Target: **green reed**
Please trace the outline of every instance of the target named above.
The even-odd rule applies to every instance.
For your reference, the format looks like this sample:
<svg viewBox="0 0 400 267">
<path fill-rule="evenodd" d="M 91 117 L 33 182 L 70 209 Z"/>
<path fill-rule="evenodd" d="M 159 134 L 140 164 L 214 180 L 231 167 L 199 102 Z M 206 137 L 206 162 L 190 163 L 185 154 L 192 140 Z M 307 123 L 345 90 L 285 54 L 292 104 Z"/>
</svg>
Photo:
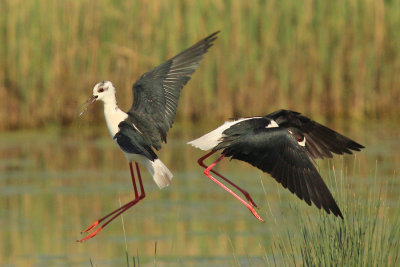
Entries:
<svg viewBox="0 0 400 267">
<path fill-rule="evenodd" d="M 351 179 L 362 173 L 359 168 L 359 160 L 355 160 L 351 172 L 342 159 L 339 167 L 331 166 L 330 171 L 325 180 L 329 186 L 344 215 L 344 220 L 340 219 L 321 211 L 317 215 L 315 206 L 309 207 L 295 197 L 290 201 L 284 198 L 291 193 L 277 184 L 277 193 L 283 197 L 273 203 L 264 203 L 261 208 L 267 221 L 266 226 L 272 229 L 271 240 L 265 240 L 267 244 L 260 244 L 263 248 L 264 252 L 260 261 L 261 255 L 249 254 L 245 255 L 237 253 L 234 243 L 229 236 L 226 237 L 233 255 L 229 265 L 236 266 L 374 266 L 397 266 L 400 262 L 400 211 L 397 203 L 392 196 L 398 193 L 393 187 L 396 177 L 389 178 L 378 175 L 377 169 L 370 180 L 366 178 L 366 185 L 352 184 Z M 160 263 L 166 264 L 174 262 L 171 258 L 161 256 Z M 156 266 L 157 252 L 157 241 L 154 248 L 154 266 Z M 148 255 L 144 261 L 151 265 L 152 257 Z M 286 228 L 286 230 L 277 230 L 280 228 Z M 252 246 L 248 246 L 250 251 Z"/>
<path fill-rule="evenodd" d="M 266 251 L 264 261 L 266 266 L 397 266 L 400 261 L 400 245 L 398 241 L 400 237 L 400 213 L 398 209 L 398 203 L 387 201 L 387 195 L 392 193 L 389 181 L 383 187 L 382 183 L 378 184 L 379 177 L 375 175 L 375 183 L 365 185 L 365 190 L 361 191 L 368 196 L 360 196 L 360 192 L 354 192 L 345 169 L 341 169 L 339 173 L 335 173 L 334 167 L 329 181 L 334 181 L 337 187 L 331 187 L 333 193 L 342 209 L 344 216 L 344 220 L 337 219 L 322 212 L 316 217 L 312 217 L 300 211 L 297 205 L 292 206 L 299 212 L 296 222 L 296 231 L 288 230 L 286 235 L 276 235 L 274 245 L 265 249 Z"/>
<path fill-rule="evenodd" d="M 103 0 L 95 1 L 5 0 L 0 2 L 0 129 L 71 124 L 76 118 L 78 105 L 88 97 L 94 84 L 102 80 L 114 81 L 122 108 L 127 109 L 131 102 L 130 86 L 141 74 L 216 30 L 222 30 L 219 38 L 182 94 L 177 115 L 180 120 L 201 120 L 212 115 L 221 120 L 229 117 L 264 114 L 278 108 L 290 108 L 328 118 L 335 116 L 355 118 L 393 116 L 399 113 L 400 57 L 400 1 L 367 0 L 335 1 L 312 0 L 308 1 L 254 1 L 172 1 L 119 1 Z M 102 115 L 99 108 L 87 114 L 91 121 L 99 121 Z"/>
</svg>

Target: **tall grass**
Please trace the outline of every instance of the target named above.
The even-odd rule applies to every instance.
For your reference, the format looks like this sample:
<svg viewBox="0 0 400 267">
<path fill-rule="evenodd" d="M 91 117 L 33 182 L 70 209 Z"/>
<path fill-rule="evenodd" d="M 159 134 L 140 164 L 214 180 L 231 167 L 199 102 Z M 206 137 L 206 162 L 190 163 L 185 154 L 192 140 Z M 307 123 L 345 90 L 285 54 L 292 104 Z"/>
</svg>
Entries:
<svg viewBox="0 0 400 267">
<path fill-rule="evenodd" d="M 332 173 L 334 181 L 338 181 L 339 192 L 334 192 L 345 216 L 344 220 L 336 219 L 321 212 L 317 219 L 301 213 L 296 222 L 298 226 L 296 232 L 289 232 L 284 236 L 277 236 L 273 246 L 265 249 L 272 252 L 265 254 L 265 266 L 274 266 L 397 266 L 400 262 L 400 212 L 398 208 L 398 201 L 393 202 L 387 201 L 387 195 L 392 193 L 390 184 L 372 183 L 364 192 L 367 196 L 362 196 L 352 191 L 347 175 L 343 175 L 345 170 L 342 169 L 340 174 Z M 380 177 L 374 177 L 376 181 Z"/>
<path fill-rule="evenodd" d="M 352 185 L 351 179 L 360 175 L 360 170 L 354 166 L 351 176 L 343 163 L 337 168 L 332 166 L 331 171 L 326 179 L 332 192 L 344 214 L 344 221 L 322 211 L 317 214 L 315 206 L 309 207 L 295 197 L 290 202 L 288 210 L 288 200 L 281 199 L 276 203 L 267 203 L 263 209 L 271 232 L 271 239 L 266 239 L 264 244 L 260 244 L 264 249 L 264 255 L 256 255 L 251 252 L 252 246 L 248 247 L 250 255 L 237 254 L 234 246 L 239 246 L 237 242 L 233 242 L 229 236 L 226 237 L 232 252 L 232 258 L 229 262 L 229 266 L 400 266 L 400 214 L 398 198 L 394 197 L 398 192 L 392 183 L 397 184 L 395 176 L 382 182 L 376 171 L 375 177 L 365 178 L 366 182 L 364 186 Z M 176 266 L 176 260 L 169 257 L 163 257 L 157 258 L 157 242 L 154 244 L 154 260 L 153 265 L 157 267 L 157 261 L 163 266 Z M 204 266 L 206 261 L 214 258 L 206 256 L 204 260 L 191 261 L 187 259 L 183 259 L 185 266 Z M 277 184 L 277 190 L 279 194 L 286 195 L 290 194 L 288 190 Z M 148 265 L 152 265 L 152 256 L 148 256 L 143 260 Z M 292 221 L 289 214 L 295 214 Z M 280 216 L 286 214 L 285 218 Z M 276 210 L 270 206 L 275 206 Z"/>
<path fill-rule="evenodd" d="M 302 1 L 253 0 L 249 1 L 174 1 L 122 1 L 100 0 L 96 1 L 2 0 L 0 6 L 0 130 L 21 127 L 35 127 L 50 124 L 70 124 L 76 117 L 76 107 L 88 97 L 94 84 L 102 80 L 111 80 L 117 86 L 120 105 L 126 109 L 131 103 L 130 85 L 139 75 L 214 31 L 221 30 L 220 37 L 185 89 L 179 104 L 178 117 L 183 120 L 200 120 L 212 115 L 219 119 L 241 115 L 264 114 L 276 108 L 291 108 L 325 117 L 346 116 L 353 118 L 393 116 L 399 113 L 400 86 L 400 1 L 367 0 L 333 1 L 314 0 Z M 101 118 L 100 108 L 87 114 L 94 122 Z"/>
</svg>

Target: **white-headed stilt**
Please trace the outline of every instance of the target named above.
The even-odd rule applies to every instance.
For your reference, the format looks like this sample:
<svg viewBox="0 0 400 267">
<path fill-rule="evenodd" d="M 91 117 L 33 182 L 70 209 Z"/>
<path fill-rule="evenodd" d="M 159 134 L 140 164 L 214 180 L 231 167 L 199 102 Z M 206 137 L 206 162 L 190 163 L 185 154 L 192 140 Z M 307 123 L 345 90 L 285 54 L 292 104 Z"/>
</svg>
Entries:
<svg viewBox="0 0 400 267">
<path fill-rule="evenodd" d="M 235 197 L 248 208 L 257 219 L 263 221 L 254 208 L 256 205 L 248 193 L 213 169 L 215 165 L 225 157 L 229 157 L 246 162 L 269 174 L 285 187 L 302 199 L 310 206 L 312 201 L 320 210 L 321 206 L 327 213 L 332 213 L 343 218 L 342 214 L 332 195 L 314 165 L 312 159 L 332 158 L 332 153 L 341 154 L 352 154 L 352 151 L 360 151 L 364 146 L 296 112 L 287 110 L 279 110 L 263 117 L 244 118 L 227 122 L 199 138 L 187 143 L 204 151 L 212 151 L 199 159 L 198 163 L 205 168 L 204 174 Z M 210 174 L 210 171 L 240 191 L 248 201 L 244 200 Z M 203 161 L 219 150 L 223 151 L 217 160 L 207 167 Z"/>
<path fill-rule="evenodd" d="M 90 104 L 100 100 L 104 103 L 104 113 L 107 126 L 112 138 L 119 146 L 125 155 L 129 163 L 135 198 L 131 201 L 98 220 L 82 232 L 90 234 L 78 241 L 84 241 L 94 236 L 103 228 L 121 214 L 136 204 L 145 197 L 145 191 L 142 182 L 138 163 L 144 165 L 152 176 L 159 188 L 164 188 L 170 184 L 173 175 L 153 151 L 161 148 L 162 142 L 166 142 L 168 130 L 172 127 L 181 91 L 197 68 L 203 56 L 213 44 L 219 32 L 215 32 L 186 50 L 141 76 L 133 85 L 132 89 L 134 98 L 132 106 L 127 114 L 118 108 L 116 98 L 116 90 L 111 82 L 105 81 L 96 84 L 93 89 L 93 95 L 83 105 L 87 105 L 80 115 L 84 113 Z M 132 163 L 134 160 L 139 183 L 140 195 L 136 183 Z M 99 226 L 104 221 L 106 222 Z"/>
</svg>

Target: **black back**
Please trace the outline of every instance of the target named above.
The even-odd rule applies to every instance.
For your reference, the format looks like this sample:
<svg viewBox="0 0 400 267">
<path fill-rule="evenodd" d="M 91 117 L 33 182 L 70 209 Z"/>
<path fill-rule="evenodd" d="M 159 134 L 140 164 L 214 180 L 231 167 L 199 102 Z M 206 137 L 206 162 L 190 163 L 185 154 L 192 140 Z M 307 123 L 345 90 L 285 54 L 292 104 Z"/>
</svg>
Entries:
<svg viewBox="0 0 400 267">
<path fill-rule="evenodd" d="M 307 148 L 308 137 L 304 146 L 300 146 L 299 141 L 307 135 L 301 130 L 304 125 L 312 125 L 313 121 L 303 116 L 299 117 L 299 122 L 289 122 L 284 120 L 284 116 L 272 116 L 277 123 L 281 122 L 283 126 L 270 128 L 266 128 L 271 122 L 270 115 L 262 118 L 254 118 L 242 121 L 225 130 L 221 141 L 213 150 L 221 150 L 228 157 L 244 161 L 268 173 L 286 188 L 297 195 L 300 199 L 304 199 L 310 206 L 312 202 L 319 208 L 323 208 L 328 213 L 332 212 L 335 215 L 343 218 L 342 214 L 332 195 L 316 169 L 309 155 L 312 155 Z M 314 141 L 319 144 L 324 144 L 317 135 L 312 135 Z M 362 146 L 339 134 L 337 136 L 350 140 L 353 148 L 353 142 L 359 150 Z M 313 129 L 317 129 L 321 126 L 329 130 L 328 134 L 337 133 L 321 125 L 317 124 Z M 348 153 L 346 149 L 339 150 L 337 149 L 331 152 L 342 151 Z M 271 114 L 274 115 L 279 114 L 276 112 Z M 294 113 L 297 117 L 300 113 Z M 315 132 L 312 130 L 306 133 Z"/>
<path fill-rule="evenodd" d="M 217 31 L 186 50 L 156 67 L 152 70 L 142 75 L 134 84 L 132 88 L 134 99 L 133 104 L 128 113 L 128 115 L 144 121 L 147 121 L 153 124 L 159 136 L 158 141 L 153 140 L 152 145 L 158 150 L 162 141 L 166 142 L 167 132 L 173 123 L 181 90 L 190 79 L 191 76 L 197 68 L 203 56 L 208 50 L 212 46 L 213 42 L 217 37 Z M 139 125 L 136 126 L 141 129 Z"/>
<path fill-rule="evenodd" d="M 152 150 L 151 143 L 151 139 L 149 139 L 149 136 L 145 135 L 138 131 L 132 123 L 128 121 L 122 121 L 119 125 L 120 131 L 113 137 L 117 142 L 123 151 L 127 153 L 143 155 L 150 160 L 153 161 L 158 158 L 154 151 Z"/>
</svg>

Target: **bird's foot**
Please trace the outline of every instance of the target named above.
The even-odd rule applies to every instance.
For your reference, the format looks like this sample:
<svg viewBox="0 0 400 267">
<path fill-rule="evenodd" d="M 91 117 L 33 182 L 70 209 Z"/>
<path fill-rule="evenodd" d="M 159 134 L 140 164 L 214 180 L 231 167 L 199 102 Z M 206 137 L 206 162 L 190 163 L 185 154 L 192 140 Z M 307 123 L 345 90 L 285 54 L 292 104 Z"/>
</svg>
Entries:
<svg viewBox="0 0 400 267">
<path fill-rule="evenodd" d="M 248 200 L 253 207 L 258 208 L 258 207 L 252 199 L 249 193 L 243 190 L 242 192 L 247 200 Z"/>
<path fill-rule="evenodd" d="M 79 240 L 76 241 L 78 242 L 83 242 L 93 237 L 98 234 L 99 231 L 102 230 L 103 226 L 101 226 L 94 231 L 93 230 L 99 225 L 100 221 L 98 220 L 91 225 L 83 231 L 82 230 L 81 234 L 86 233 L 93 232 L 91 233 L 85 237 Z"/>
<path fill-rule="evenodd" d="M 249 208 L 249 209 L 255 218 L 256 217 L 259 221 L 264 222 L 264 221 L 261 217 L 261 215 L 260 217 L 254 208 Z"/>
<path fill-rule="evenodd" d="M 81 232 L 81 234 L 92 231 L 96 226 L 97 228 L 98 223 L 99 225 L 99 220 L 96 221 L 86 229 L 85 230 Z"/>
<path fill-rule="evenodd" d="M 102 230 L 102 226 L 101 226 L 93 232 L 87 236 L 79 240 L 76 241 L 78 242 L 83 242 L 93 237 L 98 234 L 98 232 Z M 86 232 L 86 231 L 87 230 L 83 231 Z"/>
</svg>

